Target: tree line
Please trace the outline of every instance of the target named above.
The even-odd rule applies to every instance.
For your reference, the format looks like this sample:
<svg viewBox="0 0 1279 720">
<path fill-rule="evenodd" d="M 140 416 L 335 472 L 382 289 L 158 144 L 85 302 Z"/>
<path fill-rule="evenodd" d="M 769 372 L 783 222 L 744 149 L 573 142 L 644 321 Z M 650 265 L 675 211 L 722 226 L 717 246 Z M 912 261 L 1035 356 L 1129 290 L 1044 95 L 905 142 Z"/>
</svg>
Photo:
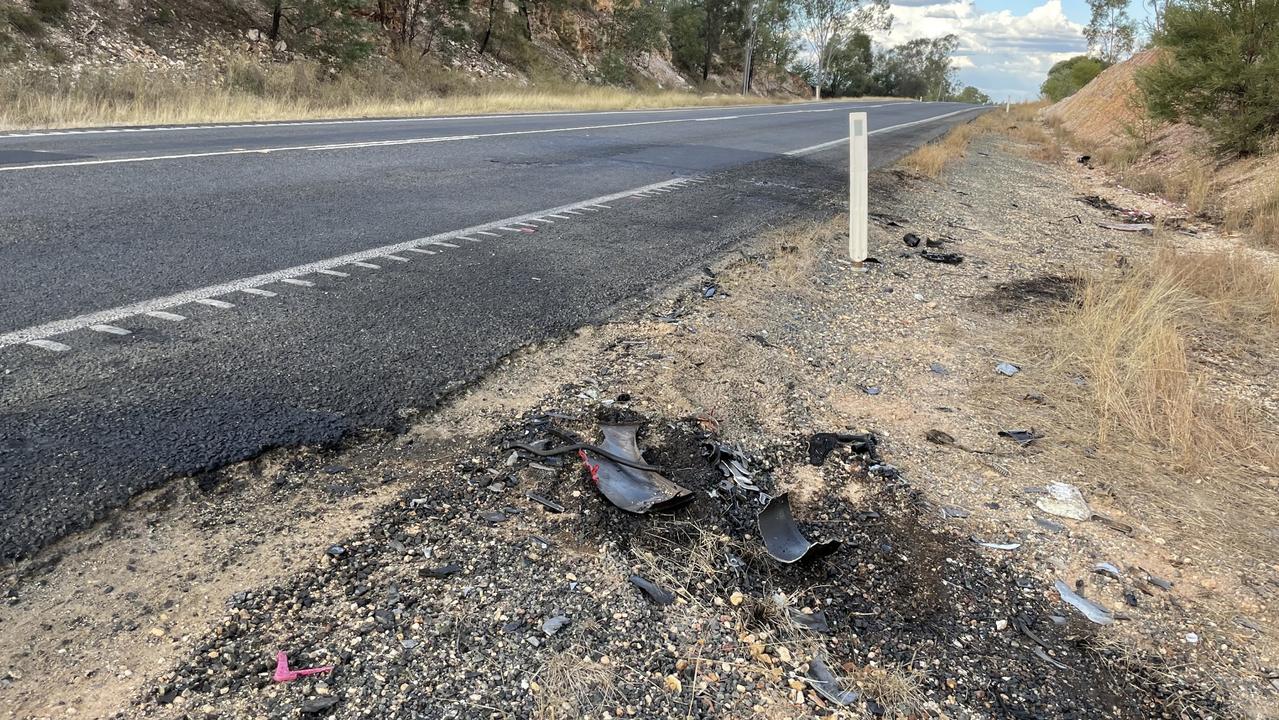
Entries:
<svg viewBox="0 0 1279 720">
<path fill-rule="evenodd" d="M 1137 100 L 1143 103 L 1152 118 L 1163 121 L 1184 122 L 1203 128 L 1213 139 L 1218 151 L 1227 154 L 1255 154 L 1279 147 L 1279 0 L 1141 0 L 1151 11 L 1143 29 L 1128 13 L 1130 0 L 1088 0 L 1091 12 L 1090 22 L 1083 32 L 1089 53 L 1054 64 L 1041 88 L 1042 94 L 1054 102 L 1070 95 L 1088 83 L 1105 68 L 1128 57 L 1138 48 L 1141 35 L 1149 39 L 1145 45 L 1163 50 L 1155 62 L 1137 72 Z"/>
<path fill-rule="evenodd" d="M 799 74 L 818 96 L 884 95 L 989 102 L 975 87 L 959 88 L 949 57 L 958 45 L 955 36 L 916 40 L 893 48 L 875 49 L 870 34 L 891 27 L 888 0 L 616 0 L 610 5 L 584 0 L 261 0 L 271 17 L 267 38 L 321 58 L 338 68 L 354 66 L 381 49 L 403 61 L 459 48 L 524 68 L 540 62 L 532 39 L 558 41 L 570 50 L 578 46 L 571 17 L 591 17 L 589 44 L 597 51 L 596 81 L 622 85 L 631 81 L 629 60 L 647 51 L 667 52 L 676 68 L 695 81 L 729 78 L 749 93 L 760 72 Z"/>
</svg>

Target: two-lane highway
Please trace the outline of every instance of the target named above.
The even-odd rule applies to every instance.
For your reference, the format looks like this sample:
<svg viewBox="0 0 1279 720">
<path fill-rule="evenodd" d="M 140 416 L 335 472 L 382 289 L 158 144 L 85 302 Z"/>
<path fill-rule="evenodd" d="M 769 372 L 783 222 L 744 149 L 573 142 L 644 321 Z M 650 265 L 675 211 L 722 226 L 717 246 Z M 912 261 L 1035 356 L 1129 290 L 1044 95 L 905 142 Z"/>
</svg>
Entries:
<svg viewBox="0 0 1279 720">
<path fill-rule="evenodd" d="M 515 348 L 603 318 L 766 224 L 819 217 L 846 192 L 847 112 L 863 108 L 870 115 L 872 164 L 882 164 L 976 113 L 977 107 L 941 103 L 863 102 L 675 110 L 85 130 L 0 135 L 0 557 L 20 556 L 173 476 L 210 470 L 274 447 L 334 441 L 360 428 L 394 426 L 403 409 L 425 407 Z"/>
</svg>

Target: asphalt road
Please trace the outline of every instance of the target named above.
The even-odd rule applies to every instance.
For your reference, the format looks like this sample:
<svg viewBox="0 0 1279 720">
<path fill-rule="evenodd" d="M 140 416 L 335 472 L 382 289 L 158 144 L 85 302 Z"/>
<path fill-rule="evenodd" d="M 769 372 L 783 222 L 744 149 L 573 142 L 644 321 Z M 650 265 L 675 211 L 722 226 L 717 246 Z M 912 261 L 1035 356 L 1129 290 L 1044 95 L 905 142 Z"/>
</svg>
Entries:
<svg viewBox="0 0 1279 720">
<path fill-rule="evenodd" d="M 207 472 L 274 447 L 333 443 L 363 429 L 396 428 L 411 411 L 427 407 L 516 348 L 610 317 L 763 227 L 830 215 L 847 193 L 847 111 L 869 112 L 871 165 L 881 165 L 975 114 L 976 108 L 956 104 L 864 102 L 681 110 L 70 131 L 0 135 L 0 558 L 20 557 L 172 477 Z"/>
</svg>

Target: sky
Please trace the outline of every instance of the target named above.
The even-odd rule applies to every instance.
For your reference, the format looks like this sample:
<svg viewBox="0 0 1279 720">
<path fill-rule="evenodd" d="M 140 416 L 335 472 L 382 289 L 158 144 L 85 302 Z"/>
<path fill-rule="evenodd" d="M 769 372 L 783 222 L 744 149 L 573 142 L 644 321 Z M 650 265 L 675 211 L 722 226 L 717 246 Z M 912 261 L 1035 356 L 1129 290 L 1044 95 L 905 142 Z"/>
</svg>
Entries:
<svg viewBox="0 0 1279 720">
<path fill-rule="evenodd" d="M 872 35 L 878 45 L 894 45 L 920 37 L 937 37 L 954 32 L 960 39 L 959 48 L 952 57 L 961 85 L 974 85 L 997 101 L 1032 99 L 1039 96 L 1038 88 L 1055 62 L 1086 52 L 1082 31 L 1090 16 L 1086 0 L 892 0 L 893 25 L 890 31 Z M 1140 24 L 1148 14 L 1140 0 L 1133 0 L 1128 11 Z"/>
</svg>

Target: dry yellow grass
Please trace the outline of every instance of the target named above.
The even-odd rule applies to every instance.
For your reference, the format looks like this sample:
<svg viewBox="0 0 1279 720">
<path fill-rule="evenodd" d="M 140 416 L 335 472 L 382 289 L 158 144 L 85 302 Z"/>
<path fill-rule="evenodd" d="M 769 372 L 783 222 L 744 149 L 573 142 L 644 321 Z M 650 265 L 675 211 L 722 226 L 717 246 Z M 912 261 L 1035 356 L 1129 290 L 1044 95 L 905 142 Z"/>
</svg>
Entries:
<svg viewBox="0 0 1279 720">
<path fill-rule="evenodd" d="M 984 113 L 972 121 L 955 127 L 939 140 L 922 146 L 900 160 L 899 165 L 919 176 L 932 179 L 938 178 L 947 166 L 963 158 L 971 141 L 977 136 L 988 133 L 999 133 L 1025 143 L 1032 157 L 1045 161 L 1055 161 L 1061 156 L 1061 148 L 1056 136 L 1045 131 L 1036 118 L 1037 113 L 1045 106 L 1042 102 L 1014 104 L 1008 111 L 997 109 Z"/>
<path fill-rule="evenodd" d="M 1163 248 L 1142 267 L 1111 269 L 1087 281 L 1076 303 L 1060 312 L 1047 336 L 1060 385 L 1054 389 L 1064 426 L 1081 430 L 1080 444 L 1097 446 L 1108 458 L 1106 469 L 1144 520 L 1192 544 L 1236 557 L 1274 562 L 1273 541 L 1269 539 L 1279 458 L 1279 422 L 1248 378 L 1256 356 L 1273 357 L 1279 345 L 1279 269 L 1248 254 L 1224 252 L 1195 253 Z M 1081 388 L 1068 380 L 1077 374 L 1085 379 Z"/>
<path fill-rule="evenodd" d="M 1279 188 L 1253 205 L 1235 205 L 1229 208 L 1226 215 L 1226 224 L 1229 229 L 1245 233 L 1257 246 L 1271 250 L 1279 251 Z"/>
<path fill-rule="evenodd" d="M 344 74 L 328 79 L 320 66 L 304 61 L 269 67 L 248 59 L 232 58 L 224 69 L 183 75 L 149 72 L 139 67 L 85 73 L 74 82 L 44 76 L 12 72 L 0 75 L 0 130 L 94 126 L 171 124 L 363 117 L 386 117 L 578 110 L 664 109 L 678 107 L 773 103 L 796 99 L 734 95 L 703 95 L 674 91 L 641 92 L 612 87 L 548 83 L 526 88 L 511 82 L 471 81 L 458 75 L 437 70 L 390 67 L 383 73 Z"/>
<path fill-rule="evenodd" d="M 1150 264 L 1136 270 L 1116 270 L 1092 279 L 1086 284 L 1076 306 L 1065 311 L 1059 319 L 1058 361 L 1087 377 L 1100 442 L 1104 445 L 1122 437 L 1154 448 L 1181 467 L 1198 470 L 1228 460 L 1271 461 L 1277 450 L 1273 444 L 1255 445 L 1255 434 L 1244 424 L 1257 419 L 1249 408 L 1206 391 L 1210 373 L 1196 367 L 1192 357 L 1192 342 L 1222 332 L 1252 337 L 1272 335 L 1279 326 L 1279 272 L 1232 253 L 1188 253 L 1162 248 Z"/>
</svg>

